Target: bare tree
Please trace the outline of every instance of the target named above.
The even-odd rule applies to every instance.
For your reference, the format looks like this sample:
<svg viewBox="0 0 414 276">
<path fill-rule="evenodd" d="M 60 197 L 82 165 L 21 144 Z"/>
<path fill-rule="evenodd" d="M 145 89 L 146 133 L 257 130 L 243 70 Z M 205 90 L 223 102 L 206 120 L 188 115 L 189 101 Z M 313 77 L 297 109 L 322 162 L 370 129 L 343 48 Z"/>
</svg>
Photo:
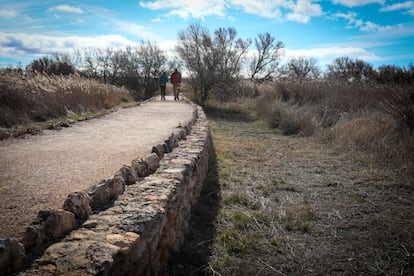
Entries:
<svg viewBox="0 0 414 276">
<path fill-rule="evenodd" d="M 252 58 L 250 64 L 250 80 L 268 80 L 272 78 L 278 70 L 279 63 L 281 55 L 282 55 L 281 50 L 284 46 L 283 42 L 279 41 L 275 41 L 275 38 L 268 33 L 263 34 L 259 34 L 255 40 L 256 52 Z"/>
<path fill-rule="evenodd" d="M 293 58 L 289 60 L 284 69 L 284 73 L 289 80 L 296 80 L 300 82 L 306 80 L 315 79 L 319 77 L 321 73 L 320 69 L 315 58 L 309 58 L 299 57 L 297 58 Z"/>
<path fill-rule="evenodd" d="M 218 66 L 219 72 L 225 82 L 231 79 L 239 74 L 241 69 L 241 65 L 244 60 L 244 57 L 251 42 L 250 40 L 244 40 L 240 38 L 237 38 L 237 31 L 233 28 L 220 28 L 215 31 L 215 46 L 218 57 L 219 55 Z"/>
<path fill-rule="evenodd" d="M 180 58 L 182 59 L 189 73 L 193 90 L 194 98 L 199 104 L 203 104 L 207 97 L 210 90 L 214 84 L 214 72 L 213 67 L 217 62 L 217 58 L 212 50 L 212 40 L 208 30 L 200 25 L 195 23 L 189 25 L 187 29 L 178 33 L 179 42 L 176 49 Z"/>
<path fill-rule="evenodd" d="M 220 28 L 215 31 L 212 37 L 208 30 L 199 24 L 190 24 L 188 28 L 178 34 L 180 42 L 176 49 L 179 56 L 188 70 L 193 90 L 194 98 L 199 104 L 203 105 L 210 92 L 214 90 L 219 94 L 223 94 L 226 89 L 239 75 L 243 58 L 247 51 L 250 42 L 237 38 L 237 31 L 233 28 Z"/>
<path fill-rule="evenodd" d="M 81 64 L 82 62 L 81 69 L 83 74 L 90 78 L 92 78 L 99 79 L 100 77 L 97 59 L 98 53 L 97 49 L 93 48 L 89 47 L 91 48 L 84 48 L 78 51 L 77 52 L 80 57 L 77 59 L 81 61 Z"/>
<path fill-rule="evenodd" d="M 138 46 L 137 50 L 137 63 L 140 75 L 142 79 L 142 83 L 145 88 L 145 93 L 146 97 L 151 97 L 154 92 L 158 89 L 157 80 L 160 70 L 164 66 L 166 62 L 166 58 L 162 50 L 155 44 L 149 41 L 147 41 Z"/>
<path fill-rule="evenodd" d="M 96 48 L 87 48 L 75 51 L 76 58 L 84 75 L 88 77 L 98 79 L 106 83 L 124 86 L 132 90 L 135 100 L 151 97 L 158 88 L 157 82 L 157 78 L 160 68 L 164 66 L 166 62 L 166 58 L 162 50 L 154 43 L 147 41 L 133 48 L 129 46 L 123 49 L 116 49 L 108 48 L 104 49 Z"/>
<path fill-rule="evenodd" d="M 112 73 L 112 69 L 113 65 L 111 61 L 113 53 L 113 49 L 109 48 L 105 48 L 107 49 L 96 49 L 96 54 L 98 70 L 99 71 L 104 83 L 111 83 L 113 78 Z"/>
<path fill-rule="evenodd" d="M 361 60 L 357 59 L 354 60 L 346 56 L 344 57 L 340 57 L 334 60 L 332 64 L 328 65 L 328 77 L 329 77 L 335 80 L 348 81 L 359 81 L 357 82 L 365 81 L 369 81 L 375 79 L 375 72 L 371 65 Z"/>
</svg>

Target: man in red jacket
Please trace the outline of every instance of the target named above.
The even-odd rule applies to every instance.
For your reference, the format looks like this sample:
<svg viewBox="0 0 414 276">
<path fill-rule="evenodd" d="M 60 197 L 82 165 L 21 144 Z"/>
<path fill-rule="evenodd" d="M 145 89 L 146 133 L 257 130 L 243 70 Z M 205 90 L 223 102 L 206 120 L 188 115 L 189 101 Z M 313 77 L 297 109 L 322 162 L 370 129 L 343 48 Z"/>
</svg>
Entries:
<svg viewBox="0 0 414 276">
<path fill-rule="evenodd" d="M 171 73 L 170 79 L 173 86 L 174 100 L 179 100 L 180 87 L 181 81 L 181 74 L 176 68 L 172 74 Z"/>
</svg>

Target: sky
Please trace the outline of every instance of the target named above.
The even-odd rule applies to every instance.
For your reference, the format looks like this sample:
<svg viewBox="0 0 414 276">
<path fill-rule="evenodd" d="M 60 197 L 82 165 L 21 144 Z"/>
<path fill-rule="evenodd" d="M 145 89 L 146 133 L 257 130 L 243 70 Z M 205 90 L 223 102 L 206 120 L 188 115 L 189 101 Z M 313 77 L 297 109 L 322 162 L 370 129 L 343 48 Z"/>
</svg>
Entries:
<svg viewBox="0 0 414 276">
<path fill-rule="evenodd" d="M 402 67 L 407 67 L 414 62 L 414 1 L 396 0 L 154 0 L 150 1 L 136 0 L 64 0 L 10 1 L 0 0 L 0 67 L 9 66 L 24 66 L 39 57 L 56 52 L 70 52 L 76 49 L 89 48 L 114 48 L 138 45 L 144 41 L 150 41 L 156 44 L 172 58 L 177 58 L 174 49 L 177 42 L 178 32 L 186 30 L 191 23 L 198 23 L 212 33 L 219 28 L 235 27 L 239 37 L 245 39 L 254 39 L 259 34 L 268 33 L 276 39 L 284 43 L 283 60 L 300 57 L 315 58 L 322 67 L 339 57 L 347 56 L 354 59 L 362 59 L 377 68 L 382 65 L 396 65 Z"/>
</svg>

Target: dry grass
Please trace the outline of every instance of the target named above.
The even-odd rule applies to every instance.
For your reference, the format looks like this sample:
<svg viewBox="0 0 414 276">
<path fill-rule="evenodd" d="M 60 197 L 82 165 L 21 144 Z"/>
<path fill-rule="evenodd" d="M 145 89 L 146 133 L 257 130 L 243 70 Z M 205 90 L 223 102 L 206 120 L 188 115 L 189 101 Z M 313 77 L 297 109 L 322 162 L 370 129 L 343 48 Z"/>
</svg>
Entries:
<svg viewBox="0 0 414 276">
<path fill-rule="evenodd" d="M 406 86 L 371 86 L 358 84 L 330 83 L 314 83 L 279 83 L 265 88 L 257 102 L 257 108 L 259 116 L 267 121 L 271 127 L 278 128 L 286 135 L 299 135 L 306 136 L 314 134 L 330 144 L 357 152 L 365 152 L 381 163 L 391 163 L 401 167 L 407 172 L 413 171 L 414 165 L 414 91 L 412 87 Z"/>
<path fill-rule="evenodd" d="M 412 177 L 365 161 L 362 156 L 329 148 L 308 137 L 284 136 L 252 116 L 250 112 L 244 113 L 233 105 L 230 111 L 225 112 L 226 108 L 215 103 L 214 108 L 207 108 L 217 155 L 216 164 L 206 185 L 210 190 L 202 194 L 202 202 L 207 197 L 216 200 L 207 202 L 193 214 L 192 227 L 183 250 L 169 267 L 171 275 L 412 275 L 414 271 L 414 203 Z M 211 230 L 208 235 L 202 231 L 207 228 Z M 195 266 L 193 255 L 199 260 Z"/>
<path fill-rule="evenodd" d="M 129 92 L 125 89 L 103 84 L 93 80 L 84 79 L 77 75 L 67 76 L 30 75 L 8 74 L 2 74 L 0 77 L 0 115 L 0 127 L 5 127 L 10 128 L 22 124 L 27 124 L 33 122 L 45 121 L 54 118 L 68 116 L 68 115 L 98 111 L 104 109 L 109 109 L 123 102 L 131 102 L 132 98 Z"/>
</svg>

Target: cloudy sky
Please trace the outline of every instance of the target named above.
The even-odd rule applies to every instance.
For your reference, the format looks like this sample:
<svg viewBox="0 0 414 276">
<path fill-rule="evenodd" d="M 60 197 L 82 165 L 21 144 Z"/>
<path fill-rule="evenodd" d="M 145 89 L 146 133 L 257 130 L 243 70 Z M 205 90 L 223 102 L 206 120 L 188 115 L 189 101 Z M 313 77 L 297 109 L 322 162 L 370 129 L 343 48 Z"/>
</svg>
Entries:
<svg viewBox="0 0 414 276">
<path fill-rule="evenodd" d="M 10 1 L 0 0 L 0 66 L 26 65 L 39 56 L 59 51 L 67 51 L 87 47 L 117 48 L 129 45 L 133 46 L 142 41 L 151 41 L 156 43 L 163 49 L 173 55 L 173 51 L 179 30 L 184 30 L 192 23 L 198 23 L 212 31 L 220 27 L 234 27 L 241 38 L 254 38 L 260 33 L 269 33 L 279 41 L 284 42 L 286 59 L 293 57 L 312 57 L 317 59 L 322 67 L 338 57 L 345 56 L 362 59 L 376 67 L 386 64 L 407 66 L 414 61 L 414 1 L 394 0 L 154 0 L 150 1 L 130 0 L 115 1 L 105 0 L 40 0 Z"/>
</svg>

